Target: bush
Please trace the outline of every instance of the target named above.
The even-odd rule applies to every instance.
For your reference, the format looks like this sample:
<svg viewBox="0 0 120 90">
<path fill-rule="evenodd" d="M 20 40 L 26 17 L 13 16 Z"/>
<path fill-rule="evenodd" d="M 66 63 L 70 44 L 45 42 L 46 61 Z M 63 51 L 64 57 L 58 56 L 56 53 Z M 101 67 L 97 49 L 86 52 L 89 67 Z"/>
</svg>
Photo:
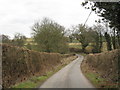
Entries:
<svg viewBox="0 0 120 90">
<path fill-rule="evenodd" d="M 82 53 L 82 49 L 74 48 L 69 48 L 69 51 L 72 52 L 78 53 Z"/>
<path fill-rule="evenodd" d="M 91 46 L 87 46 L 85 49 L 85 53 L 92 53 L 93 51 L 93 47 Z"/>
</svg>

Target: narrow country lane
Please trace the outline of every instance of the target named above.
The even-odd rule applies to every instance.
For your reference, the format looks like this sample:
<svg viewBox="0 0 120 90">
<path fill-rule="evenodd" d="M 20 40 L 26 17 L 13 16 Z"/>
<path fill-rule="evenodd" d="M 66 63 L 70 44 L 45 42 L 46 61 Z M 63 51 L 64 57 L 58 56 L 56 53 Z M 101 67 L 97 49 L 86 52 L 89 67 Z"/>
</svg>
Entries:
<svg viewBox="0 0 120 90">
<path fill-rule="evenodd" d="M 81 68 L 80 70 L 80 65 L 83 59 L 83 56 L 79 55 L 78 54 L 78 58 L 66 66 L 51 77 L 39 87 L 42 88 L 94 88 L 94 87 L 85 77 L 82 73 Z"/>
</svg>

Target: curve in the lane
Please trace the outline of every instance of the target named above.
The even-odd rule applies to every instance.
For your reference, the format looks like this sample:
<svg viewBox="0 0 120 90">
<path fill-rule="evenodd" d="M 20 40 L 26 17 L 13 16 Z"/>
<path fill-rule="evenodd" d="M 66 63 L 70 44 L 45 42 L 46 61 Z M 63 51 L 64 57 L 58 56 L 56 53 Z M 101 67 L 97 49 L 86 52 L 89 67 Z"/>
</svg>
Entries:
<svg viewBox="0 0 120 90">
<path fill-rule="evenodd" d="M 82 73 L 81 68 L 80 70 L 80 65 L 83 59 L 83 56 L 79 55 L 78 56 L 77 54 L 78 58 L 66 66 L 51 77 L 39 87 L 42 88 L 94 88 L 94 87 L 85 77 Z"/>
</svg>

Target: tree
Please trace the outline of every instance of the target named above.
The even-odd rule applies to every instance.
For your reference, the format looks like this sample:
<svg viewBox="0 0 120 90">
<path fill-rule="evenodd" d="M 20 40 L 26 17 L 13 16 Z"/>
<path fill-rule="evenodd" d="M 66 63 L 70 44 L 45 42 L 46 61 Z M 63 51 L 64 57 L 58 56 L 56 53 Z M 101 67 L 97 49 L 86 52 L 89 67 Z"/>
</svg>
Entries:
<svg viewBox="0 0 120 90">
<path fill-rule="evenodd" d="M 64 35 L 64 29 L 66 29 L 62 26 L 51 20 L 47 18 L 45 18 L 40 22 L 35 23 L 32 29 L 33 30 L 33 34 L 34 40 L 37 44 L 40 50 L 40 51 L 49 52 L 54 52 L 65 53 L 67 50 L 67 46 L 68 48 L 66 41 L 67 43 L 66 37 Z"/>
<path fill-rule="evenodd" d="M 87 33 L 89 32 L 88 27 L 83 26 L 85 25 L 79 24 L 76 28 L 76 32 L 72 35 L 81 43 L 82 47 L 82 51 L 85 52 L 85 48 L 89 45 L 90 41 L 92 40 L 90 35 Z"/>
<path fill-rule="evenodd" d="M 25 46 L 29 49 L 32 50 L 32 47 L 30 43 L 29 43 Z"/>
<path fill-rule="evenodd" d="M 101 24 L 97 23 L 99 24 L 93 26 L 93 28 L 92 28 L 94 32 L 92 33 L 94 33 L 93 36 L 95 44 L 94 46 L 93 44 L 94 48 L 94 52 L 100 53 L 102 48 L 103 40 L 103 36 L 105 32 L 104 33 L 104 28 Z"/>
<path fill-rule="evenodd" d="M 117 48 L 117 44 L 116 41 L 117 43 L 116 37 L 115 28 L 113 28 L 113 32 L 112 41 L 113 49 L 116 49 Z"/>
<path fill-rule="evenodd" d="M 91 2 L 87 3 L 89 2 L 85 2 L 81 5 L 86 6 L 87 4 L 91 4 L 85 8 L 91 9 L 90 8 L 92 9 L 90 10 L 97 12 L 95 13 L 102 17 L 104 18 L 102 19 L 104 22 L 108 22 L 110 27 L 112 28 L 116 28 L 114 29 L 118 32 L 116 33 L 117 35 L 118 47 L 120 47 L 120 22 L 119 17 L 120 19 L 120 3 L 118 2 L 96 2 L 92 3 L 94 2 Z M 115 46 L 115 43 L 114 44 Z"/>
<path fill-rule="evenodd" d="M 11 41 L 9 36 L 7 35 L 1 35 L 2 39 L 2 43 L 10 43 Z"/>
<path fill-rule="evenodd" d="M 106 40 L 107 44 L 107 48 L 109 51 L 112 50 L 111 39 L 110 35 L 106 32 L 105 35 Z"/>
<path fill-rule="evenodd" d="M 75 31 L 74 29 L 75 33 L 74 31 L 72 35 L 75 37 L 73 38 L 76 38 L 81 44 L 83 53 L 84 52 L 86 52 L 86 50 L 85 50 L 88 45 L 92 45 L 90 46 L 94 54 L 95 53 L 100 53 L 101 51 L 103 40 L 102 41 L 103 35 L 102 36 L 103 31 L 102 33 L 103 27 L 104 26 L 97 24 L 99 25 L 95 25 L 92 27 L 85 26 L 81 24 L 80 23 L 77 27 L 76 25 L 76 29 L 74 26 Z"/>
<path fill-rule="evenodd" d="M 109 23 L 111 27 L 115 27 L 119 29 L 120 31 L 120 20 L 119 22 L 120 14 L 119 16 L 120 12 L 120 3 L 116 2 L 96 2 L 92 3 L 94 2 L 87 3 L 89 2 L 85 2 L 81 4 L 84 6 L 87 4 L 90 4 L 89 8 L 87 5 L 88 9 L 92 8 L 90 9 L 96 12 L 96 14 L 97 14 L 102 17 L 104 17 L 103 20 L 105 20 L 109 21 Z"/>
<path fill-rule="evenodd" d="M 14 35 L 14 39 L 12 41 L 12 45 L 19 46 L 19 47 L 23 47 L 25 43 L 26 39 L 27 38 L 23 35 L 19 33 L 17 33 Z"/>
<path fill-rule="evenodd" d="M 74 39 L 73 35 L 69 35 L 69 42 L 72 43 Z"/>
</svg>

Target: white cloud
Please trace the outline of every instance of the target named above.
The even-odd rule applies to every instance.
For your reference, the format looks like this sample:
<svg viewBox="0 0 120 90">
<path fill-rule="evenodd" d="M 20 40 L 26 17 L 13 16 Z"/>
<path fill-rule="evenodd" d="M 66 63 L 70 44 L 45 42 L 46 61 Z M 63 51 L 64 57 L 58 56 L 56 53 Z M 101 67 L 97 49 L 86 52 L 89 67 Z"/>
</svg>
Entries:
<svg viewBox="0 0 120 90">
<path fill-rule="evenodd" d="M 2 33 L 5 34 L 12 36 L 15 32 L 19 32 L 25 34 L 25 35 L 30 37 L 31 29 L 30 27 L 34 24 L 35 20 L 40 20 L 44 17 L 48 17 L 54 20 L 60 24 L 68 28 L 72 25 L 81 24 L 79 23 L 84 23 L 90 12 L 90 10 L 83 9 L 85 8 L 81 6 L 81 2 L 84 0 L 0 0 L 0 30 L 2 30 Z M 94 13 L 92 13 L 87 23 L 90 27 L 91 26 L 94 24 L 94 20 L 99 18 Z"/>
</svg>

